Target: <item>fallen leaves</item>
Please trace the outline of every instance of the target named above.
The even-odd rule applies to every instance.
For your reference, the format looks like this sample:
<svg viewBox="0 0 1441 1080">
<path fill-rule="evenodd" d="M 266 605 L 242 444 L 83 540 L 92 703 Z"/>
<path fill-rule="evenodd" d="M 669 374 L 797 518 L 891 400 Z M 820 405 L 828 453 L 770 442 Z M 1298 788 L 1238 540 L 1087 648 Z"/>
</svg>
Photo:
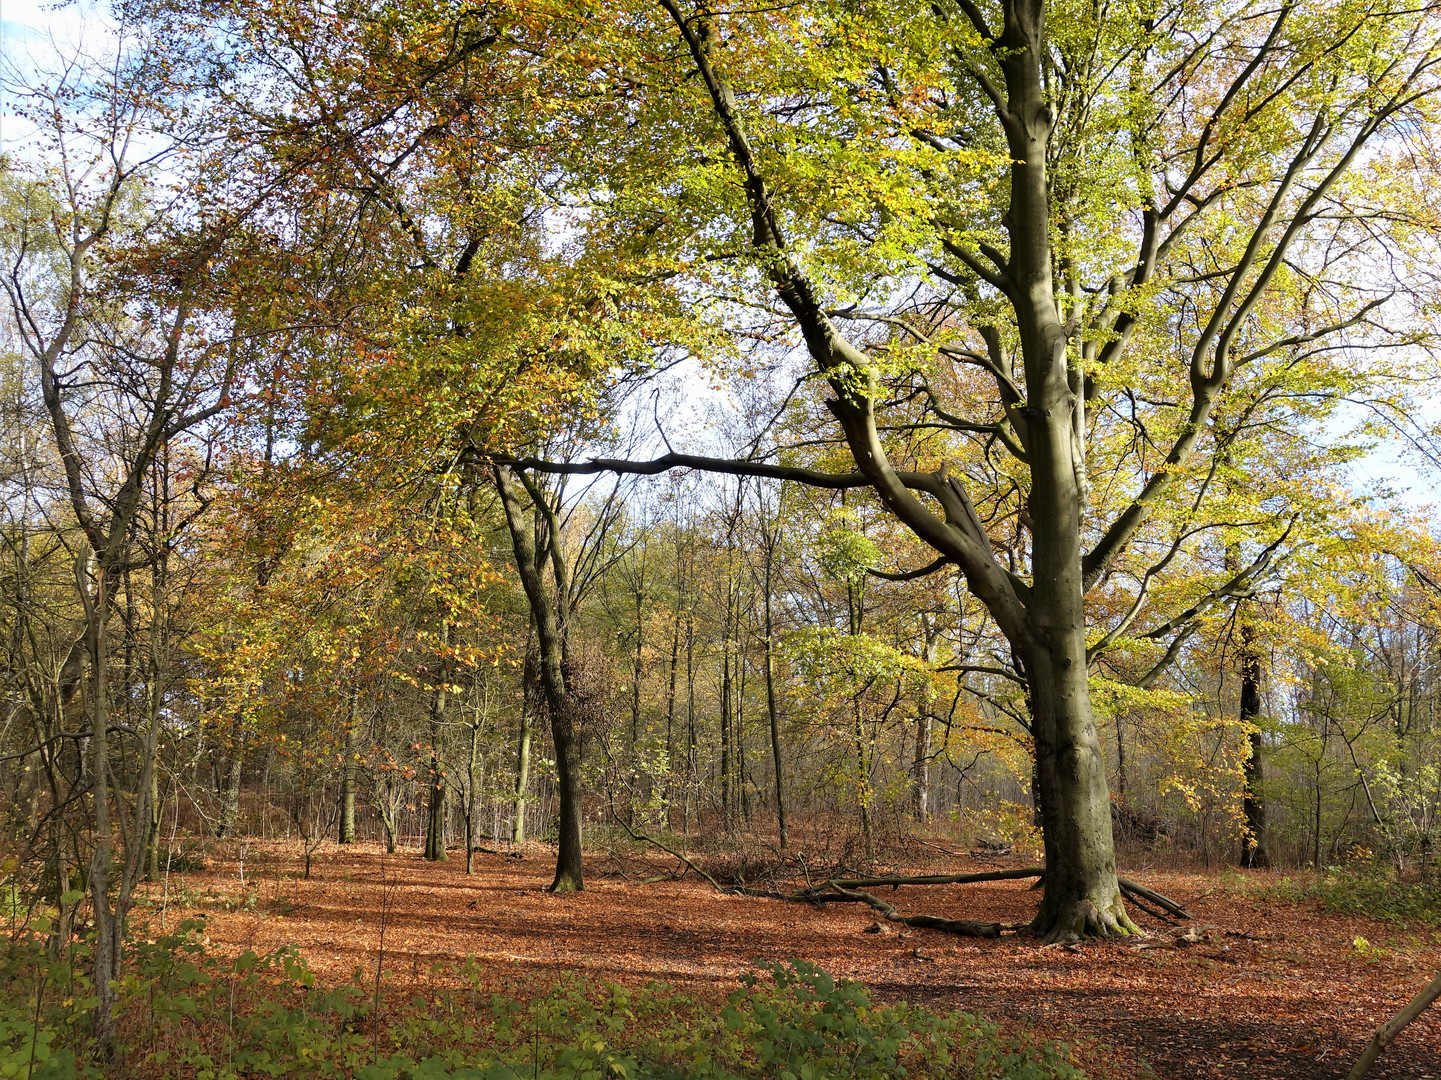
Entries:
<svg viewBox="0 0 1441 1080">
<path fill-rule="evenodd" d="M 466 876 L 462 859 L 438 865 L 360 845 L 318 853 L 311 882 L 293 879 L 294 853 L 275 851 L 257 884 L 253 858 L 242 890 L 236 868 L 220 859 L 182 884 L 208 913 L 207 933 L 223 949 L 298 947 L 322 978 L 349 979 L 358 966 L 374 974 L 383 905 L 387 911 L 385 966 L 395 981 L 426 985 L 438 962 L 474 955 L 503 989 L 514 962 L 536 971 L 582 969 L 608 980 L 637 983 L 657 978 L 723 993 L 757 960 L 807 959 L 836 975 L 868 982 L 880 996 L 978 1012 L 1004 1023 L 1027 1023 L 1076 1047 L 1092 1077 L 1131 1078 L 1150 1068 L 1160 1080 L 1215 1076 L 1245 1080 L 1301 1080 L 1343 1076 L 1376 1026 L 1414 995 L 1419 974 L 1441 966 L 1437 939 L 1406 934 L 1393 925 L 1256 900 L 1244 886 L 1218 888 L 1215 877 L 1197 873 L 1149 873 L 1144 883 L 1195 910 L 1203 905 L 1205 919 L 1180 927 L 1134 912 L 1153 937 L 1141 942 L 1097 942 L 1046 950 L 1024 934 L 994 940 L 962 939 L 927 929 L 899 931 L 846 906 L 817 909 L 768 899 L 723 897 L 698 880 L 635 883 L 591 877 L 584 893 L 554 897 L 541 891 L 550 877 L 543 847 L 532 858 L 479 861 L 475 875 Z M 903 888 L 906 911 L 1013 924 L 1031 917 L 1039 897 L 1025 880 Z M 1441 1014 L 1429 1013 L 1408 1028 L 1377 1065 L 1373 1078 L 1396 1080 L 1441 1074 Z M 920 872 L 993 869 L 999 860 L 946 855 L 933 866 L 896 868 Z M 1360 956 L 1351 945 L 1359 935 L 1379 945 L 1376 953 Z"/>
</svg>

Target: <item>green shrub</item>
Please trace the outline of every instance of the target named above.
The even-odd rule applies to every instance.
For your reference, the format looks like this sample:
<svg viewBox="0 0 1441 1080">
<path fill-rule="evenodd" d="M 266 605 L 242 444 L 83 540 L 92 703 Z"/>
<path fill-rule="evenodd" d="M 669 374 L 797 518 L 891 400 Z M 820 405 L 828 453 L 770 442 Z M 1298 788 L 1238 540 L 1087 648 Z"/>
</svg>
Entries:
<svg viewBox="0 0 1441 1080">
<path fill-rule="evenodd" d="M 1401 881 L 1393 874 L 1378 868 L 1355 871 L 1332 868 L 1319 877 L 1304 879 L 1285 878 L 1260 892 L 1264 898 L 1289 902 L 1315 902 L 1325 910 L 1340 914 L 1361 915 L 1398 922 L 1441 928 L 1441 887 L 1434 883 Z"/>
<path fill-rule="evenodd" d="M 137 1080 L 191 1077 L 200 1080 L 282 1077 L 306 1080 L 899 1080 L 908 1077 L 965 1077 L 977 1080 L 1081 1080 L 1064 1047 L 1010 1034 L 965 1013 L 945 1015 L 905 1004 L 877 1004 L 863 985 L 836 980 L 806 962 L 769 966 L 750 974 L 721 1006 L 656 983 L 636 990 L 570 975 L 548 984 L 517 966 L 506 973 L 521 992 L 502 996 L 482 989 L 491 972 L 472 959 L 442 972 L 452 985 L 403 1000 L 376 999 L 373 981 L 322 988 L 294 949 L 227 959 L 201 946 L 197 921 L 160 940 L 136 942 L 120 990 L 118 1021 L 123 1076 Z M 87 1035 L 89 998 L 83 946 L 57 961 L 48 959 L 40 933 L 11 938 L 0 964 L 11 993 L 0 999 L 0 1080 L 87 1080 L 112 1074 L 95 1060 Z"/>
</svg>

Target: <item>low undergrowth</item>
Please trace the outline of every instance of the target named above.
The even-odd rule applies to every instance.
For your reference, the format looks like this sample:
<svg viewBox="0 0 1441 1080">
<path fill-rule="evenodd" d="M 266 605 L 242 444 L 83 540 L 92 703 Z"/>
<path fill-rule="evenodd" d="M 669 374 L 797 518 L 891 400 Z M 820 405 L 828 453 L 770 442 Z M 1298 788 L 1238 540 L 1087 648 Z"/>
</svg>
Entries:
<svg viewBox="0 0 1441 1080">
<path fill-rule="evenodd" d="M 1362 915 L 1415 926 L 1441 927 L 1441 885 L 1434 881 L 1407 881 L 1382 868 L 1359 869 L 1331 869 L 1319 876 L 1308 878 L 1284 878 L 1260 892 L 1264 898 L 1289 902 L 1314 902 L 1325 910 L 1339 914 Z"/>
<path fill-rule="evenodd" d="M 42 926 L 8 938 L 0 957 L 0 1080 L 75 1080 L 90 1078 L 233 1080 L 281 1076 L 298 1080 L 618 1080 L 880 1080 L 939 1076 L 998 1080 L 1085 1080 L 1063 1046 L 1009 1033 L 966 1013 L 940 1014 L 904 1004 L 877 1004 L 863 985 L 837 981 L 802 961 L 758 969 L 719 1005 L 656 982 L 637 990 L 572 976 L 543 983 L 520 968 L 506 972 L 508 994 L 490 992 L 496 973 L 469 959 L 442 973 L 446 986 L 417 994 L 390 991 L 373 973 L 338 987 L 321 986 L 294 949 L 224 958 L 206 948 L 198 920 L 160 939 L 135 944 L 120 991 L 118 1051 L 104 1062 L 88 1036 L 91 996 L 83 942 L 56 958 L 47 953 Z"/>
</svg>

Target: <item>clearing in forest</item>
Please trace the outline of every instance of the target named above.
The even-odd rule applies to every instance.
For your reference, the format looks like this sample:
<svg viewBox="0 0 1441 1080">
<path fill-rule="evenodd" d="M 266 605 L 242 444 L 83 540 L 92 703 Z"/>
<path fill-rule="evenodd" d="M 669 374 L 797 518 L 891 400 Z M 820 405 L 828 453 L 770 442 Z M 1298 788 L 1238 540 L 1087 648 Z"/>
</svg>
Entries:
<svg viewBox="0 0 1441 1080">
<path fill-rule="evenodd" d="M 1265 896 L 1281 875 L 1132 870 L 1131 877 L 1181 902 L 1195 919 L 1171 924 L 1132 908 L 1149 940 L 1043 947 L 1027 934 L 980 940 L 881 923 L 860 904 L 821 908 L 769 899 L 722 895 L 694 876 L 647 883 L 634 873 L 592 866 L 584 893 L 555 897 L 544 892 L 554 869 L 546 849 L 533 845 L 522 859 L 478 854 L 475 874 L 465 875 L 463 857 L 439 864 L 365 844 L 319 852 L 307 881 L 289 849 L 252 845 L 215 851 L 205 871 L 172 876 L 151 900 L 165 900 L 165 922 L 201 913 L 211 942 L 221 950 L 270 950 L 293 944 L 324 980 L 373 979 L 384 931 L 384 968 L 391 985 L 421 992 L 444 981 L 450 960 L 475 956 L 496 990 L 514 989 L 533 973 L 580 971 L 601 980 L 635 984 L 657 979 L 722 996 L 754 962 L 803 959 L 870 986 L 878 997 L 982 1014 L 1069 1043 L 1092 1076 L 1221 1077 L 1291 1080 L 1343 1077 L 1371 1033 L 1441 968 L 1441 935 L 1430 929 L 1331 913 Z M 883 895 L 906 913 L 1015 923 L 1033 914 L 1038 896 L 1023 879 L 958 886 L 905 887 Z M 1441 1079 L 1441 1012 L 1433 1011 L 1414 1023 L 1384 1055 L 1371 1076 L 1399 1080 Z M 960 873 L 1022 866 L 1020 858 L 964 856 L 902 872 Z"/>
</svg>

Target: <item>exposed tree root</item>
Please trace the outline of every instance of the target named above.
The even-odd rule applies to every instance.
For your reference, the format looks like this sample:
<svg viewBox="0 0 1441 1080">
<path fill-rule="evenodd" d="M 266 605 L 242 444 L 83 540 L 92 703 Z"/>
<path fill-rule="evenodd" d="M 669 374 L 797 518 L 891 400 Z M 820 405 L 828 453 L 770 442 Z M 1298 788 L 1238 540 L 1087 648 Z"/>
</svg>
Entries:
<svg viewBox="0 0 1441 1080">
<path fill-rule="evenodd" d="M 1143 933 L 1131 920 L 1117 897 L 1117 903 L 1108 907 L 1100 907 L 1088 900 L 1079 900 L 1062 905 L 1047 928 L 1043 923 L 1035 928 L 1043 934 L 1043 943 L 1048 945 L 1069 942 L 1091 937 L 1131 936 Z"/>
</svg>

